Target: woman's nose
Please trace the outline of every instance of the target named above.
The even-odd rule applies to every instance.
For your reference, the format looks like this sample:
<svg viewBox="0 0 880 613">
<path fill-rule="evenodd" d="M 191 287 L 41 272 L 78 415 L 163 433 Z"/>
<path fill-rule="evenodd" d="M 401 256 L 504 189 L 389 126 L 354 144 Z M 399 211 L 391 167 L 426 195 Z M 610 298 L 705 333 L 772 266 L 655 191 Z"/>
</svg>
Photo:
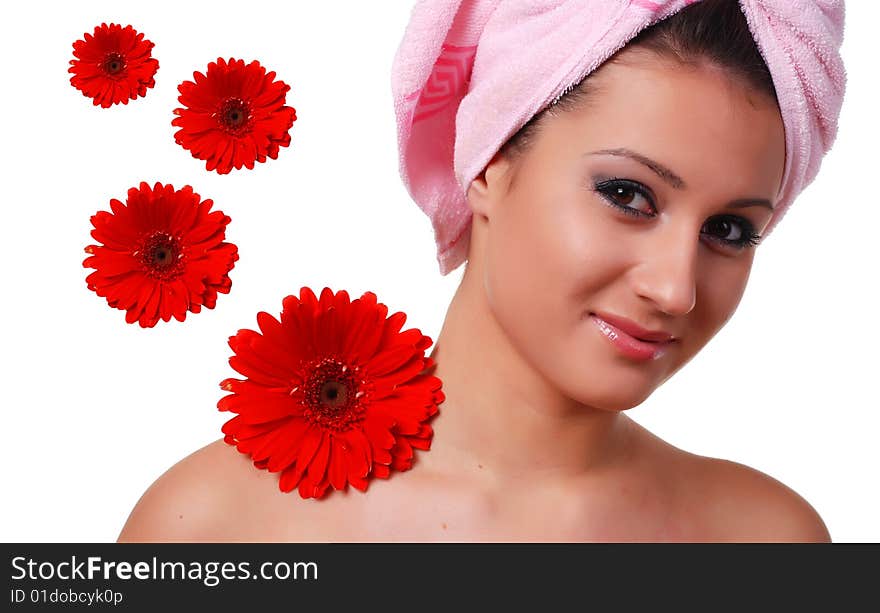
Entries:
<svg viewBox="0 0 880 613">
<path fill-rule="evenodd" d="M 700 248 L 699 232 L 682 224 L 677 228 L 669 227 L 657 230 L 651 239 L 645 238 L 639 270 L 636 279 L 636 291 L 640 296 L 653 302 L 659 310 L 673 316 L 681 316 L 687 314 L 694 308 L 696 299 L 696 281 L 698 252 Z"/>
</svg>

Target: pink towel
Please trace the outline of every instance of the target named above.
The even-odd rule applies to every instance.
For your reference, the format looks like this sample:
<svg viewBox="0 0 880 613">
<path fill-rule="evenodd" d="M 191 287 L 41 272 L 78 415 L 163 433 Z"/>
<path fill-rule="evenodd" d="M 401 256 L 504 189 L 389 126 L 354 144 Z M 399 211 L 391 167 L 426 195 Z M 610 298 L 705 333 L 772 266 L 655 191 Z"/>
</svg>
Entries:
<svg viewBox="0 0 880 613">
<path fill-rule="evenodd" d="M 468 187 L 509 137 L 565 90 L 589 74 L 646 27 L 668 17 L 697 0 L 420 0 L 412 10 L 411 18 L 393 62 L 392 90 L 397 121 L 400 173 L 412 197 L 433 222 L 440 271 L 444 276 L 467 258 L 471 215 L 465 196 Z M 774 215 L 763 236 L 774 228 L 798 194 L 816 178 L 822 159 L 835 141 L 847 76 L 839 52 L 844 32 L 844 0 L 740 0 L 741 6 L 774 80 L 784 124 L 787 153 L 783 180 Z"/>
</svg>

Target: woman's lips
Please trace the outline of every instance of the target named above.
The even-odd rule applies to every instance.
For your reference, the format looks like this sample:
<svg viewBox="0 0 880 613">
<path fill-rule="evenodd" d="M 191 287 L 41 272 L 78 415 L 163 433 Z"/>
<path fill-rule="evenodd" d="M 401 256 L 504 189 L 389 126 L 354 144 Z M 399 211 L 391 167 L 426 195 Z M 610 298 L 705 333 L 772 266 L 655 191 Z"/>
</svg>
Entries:
<svg viewBox="0 0 880 613">
<path fill-rule="evenodd" d="M 651 360 L 661 358 L 665 353 L 667 348 L 673 341 L 654 342 L 639 340 L 591 313 L 589 318 L 597 327 L 602 334 L 622 353 L 628 357 L 639 360 Z"/>
</svg>

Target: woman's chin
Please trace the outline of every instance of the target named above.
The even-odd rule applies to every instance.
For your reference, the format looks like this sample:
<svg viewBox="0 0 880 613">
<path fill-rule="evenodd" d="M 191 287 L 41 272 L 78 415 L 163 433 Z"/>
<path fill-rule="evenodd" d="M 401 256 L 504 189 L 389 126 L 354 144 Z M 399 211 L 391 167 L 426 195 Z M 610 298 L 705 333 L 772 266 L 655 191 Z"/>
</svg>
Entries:
<svg viewBox="0 0 880 613">
<path fill-rule="evenodd" d="M 654 392 L 670 375 L 668 369 L 653 367 L 632 368 L 632 365 L 614 363 L 598 368 L 589 369 L 576 379 L 577 383 L 571 387 L 578 392 L 576 398 L 585 404 L 612 411 L 621 411 L 630 409 L 640 405 L 651 396 Z"/>
<path fill-rule="evenodd" d="M 591 378 L 586 383 L 582 380 L 576 385 L 570 386 L 570 392 L 565 395 L 581 404 L 599 410 L 611 413 L 625 411 L 640 405 L 651 395 L 656 388 L 654 384 L 646 381 L 629 384 L 620 378 L 611 378 L 600 381 Z"/>
</svg>

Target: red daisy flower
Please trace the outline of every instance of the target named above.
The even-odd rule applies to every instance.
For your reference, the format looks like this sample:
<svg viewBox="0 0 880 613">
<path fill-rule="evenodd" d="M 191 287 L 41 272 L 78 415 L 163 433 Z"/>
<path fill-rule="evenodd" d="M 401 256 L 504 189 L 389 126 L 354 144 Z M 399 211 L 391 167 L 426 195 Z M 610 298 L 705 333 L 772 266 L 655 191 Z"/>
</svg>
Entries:
<svg viewBox="0 0 880 613">
<path fill-rule="evenodd" d="M 184 321 L 187 310 L 197 314 L 203 307 L 214 308 L 219 293 L 229 293 L 232 284 L 228 274 L 238 259 L 237 246 L 223 241 L 230 218 L 219 211 L 209 211 L 214 203 L 209 199 L 202 201 L 189 185 L 179 190 L 157 182 L 152 189 L 143 181 L 138 188 L 129 189 L 125 204 L 113 198 L 110 203 L 112 212 L 100 211 L 90 218 L 94 228 L 90 235 L 104 245 L 89 245 L 85 250 L 91 256 L 84 260 L 83 267 L 97 269 L 86 278 L 88 288 L 105 298 L 110 306 L 127 311 L 126 323 L 138 321 L 141 327 L 152 327 L 161 319 L 167 322 L 173 316 L 179 321 Z"/>
<path fill-rule="evenodd" d="M 388 310 L 371 291 L 352 301 L 344 290 L 335 294 L 325 287 L 318 299 L 309 287 L 302 287 L 300 297 L 286 296 L 279 321 L 264 311 L 256 316 L 261 332 L 241 330 L 228 341 L 235 354 L 229 364 L 248 379 L 229 378 L 221 382 L 221 388 L 232 393 L 218 401 L 218 409 L 238 414 L 222 426 L 226 442 L 251 457 L 256 468 L 280 473 L 279 488 L 286 493 L 297 487 L 301 498 L 322 498 L 330 486 L 339 491 L 349 484 L 364 492 L 371 477 L 388 478 L 392 470 L 405 471 L 412 467 L 414 449 L 429 450 L 434 430 L 425 422 L 438 412 L 437 405 L 444 400 L 440 379 L 423 371 L 434 367 L 434 360 L 423 353 L 433 342 L 416 328 L 399 332 L 407 316 L 400 311 L 386 318 Z"/>
<path fill-rule="evenodd" d="M 177 87 L 181 95 L 177 100 L 186 107 L 173 110 L 177 116 L 171 124 L 180 128 L 175 134 L 176 142 L 191 152 L 193 157 L 206 161 L 206 170 L 226 174 L 243 166 L 253 170 L 255 161 L 265 162 L 267 158 L 277 159 L 280 147 L 287 147 L 291 141 L 289 131 L 296 119 L 295 109 L 284 105 L 290 87 L 282 81 L 274 81 L 275 72 L 268 72 L 256 60 L 247 65 L 241 60 L 218 58 L 217 62 L 209 63 L 206 73 L 194 72 L 194 81 L 185 81 Z"/>
<path fill-rule="evenodd" d="M 154 76 L 159 67 L 158 61 L 150 56 L 154 43 L 146 39 L 129 25 L 124 27 L 112 23 L 95 27 L 93 36 L 85 32 L 84 38 L 73 43 L 75 59 L 70 61 L 69 73 L 74 73 L 69 82 L 86 96 L 93 98 L 93 104 L 106 108 L 119 103 L 127 104 L 129 100 L 146 95 L 147 89 L 155 85 Z"/>
</svg>

